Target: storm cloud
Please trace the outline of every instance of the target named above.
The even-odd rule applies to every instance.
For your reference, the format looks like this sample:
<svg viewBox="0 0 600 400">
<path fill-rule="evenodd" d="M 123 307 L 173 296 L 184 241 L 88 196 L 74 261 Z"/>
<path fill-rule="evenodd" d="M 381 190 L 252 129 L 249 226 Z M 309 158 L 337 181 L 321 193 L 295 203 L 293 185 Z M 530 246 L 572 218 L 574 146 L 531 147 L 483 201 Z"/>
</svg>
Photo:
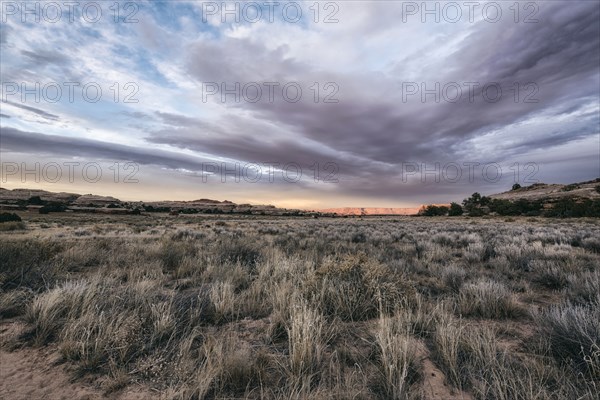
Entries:
<svg viewBox="0 0 600 400">
<path fill-rule="evenodd" d="M 506 190 L 517 178 L 510 173 L 510 165 L 537 165 L 535 180 L 573 182 L 600 177 L 599 117 L 600 59 L 600 3 L 587 1 L 535 2 L 534 8 L 522 8 L 517 16 L 506 2 L 496 21 L 480 13 L 486 2 L 478 3 L 473 20 L 464 13 L 459 21 L 449 22 L 444 14 L 435 16 L 407 11 L 404 2 L 340 2 L 335 24 L 312 21 L 308 2 L 299 2 L 307 13 L 299 24 L 279 19 L 272 22 L 204 20 L 199 2 L 180 2 L 163 7 L 140 2 L 139 24 L 123 25 L 108 20 L 87 26 L 78 23 L 30 26 L 31 35 L 24 37 L 24 26 L 15 18 L 2 25 L 2 51 L 11 57 L 2 59 L 3 81 L 65 81 L 65 77 L 95 82 L 102 88 L 103 97 L 97 103 L 60 101 L 56 104 L 7 103 L 23 111 L 2 121 L 2 151 L 118 158 L 180 170 L 197 170 L 202 160 L 247 163 L 297 164 L 306 170 L 334 164 L 337 182 L 324 189 L 339 196 L 335 207 L 361 200 L 375 206 L 412 204 L 430 201 L 456 200 L 476 190 L 492 192 Z M 473 179 L 449 180 L 444 167 L 460 165 L 468 175 L 468 165 L 476 163 L 479 168 L 491 163 L 505 168 L 502 180 L 487 179 L 484 170 L 477 170 Z M 27 118 L 27 113 L 40 116 L 51 128 L 43 128 Z M 320 190 L 306 184 L 307 196 L 318 196 Z M 77 48 L 68 45 L 81 33 Z M 46 34 L 53 28 L 61 31 L 55 36 Z"/>
</svg>

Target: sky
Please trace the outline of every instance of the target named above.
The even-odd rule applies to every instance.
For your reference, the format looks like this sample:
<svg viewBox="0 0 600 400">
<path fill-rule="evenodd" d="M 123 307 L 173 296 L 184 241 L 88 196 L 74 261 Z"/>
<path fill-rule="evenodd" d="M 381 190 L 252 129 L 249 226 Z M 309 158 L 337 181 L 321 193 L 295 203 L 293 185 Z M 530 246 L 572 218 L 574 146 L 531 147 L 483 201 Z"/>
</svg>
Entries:
<svg viewBox="0 0 600 400">
<path fill-rule="evenodd" d="M 461 200 L 476 191 L 487 195 L 508 190 L 515 183 L 570 183 L 600 178 L 600 1 L 403 2 L 399 1 L 138 1 L 20 2 L 2 0 L 0 10 L 0 74 L 2 97 L 0 104 L 0 148 L 3 188 L 29 188 L 116 196 L 124 200 L 189 200 L 202 198 L 294 208 L 365 207 L 405 207 Z"/>
</svg>

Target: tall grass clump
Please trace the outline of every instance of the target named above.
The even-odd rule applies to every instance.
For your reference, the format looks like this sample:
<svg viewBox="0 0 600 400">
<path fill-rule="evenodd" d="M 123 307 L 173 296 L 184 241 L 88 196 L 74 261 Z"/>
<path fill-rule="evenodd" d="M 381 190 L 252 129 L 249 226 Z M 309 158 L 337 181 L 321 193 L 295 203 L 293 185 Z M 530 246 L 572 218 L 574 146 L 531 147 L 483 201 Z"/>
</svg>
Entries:
<svg viewBox="0 0 600 400">
<path fill-rule="evenodd" d="M 215 307 L 216 319 L 219 322 L 229 320 L 235 317 L 237 307 L 236 296 L 233 284 L 226 282 L 217 282 L 211 287 L 210 294 L 210 298 Z"/>
<path fill-rule="evenodd" d="M 596 380 L 600 380 L 600 295 L 597 295 L 596 301 L 586 306 L 574 305 L 569 303 L 551 307 L 535 314 L 539 335 L 547 339 L 552 355 L 560 361 L 573 365 L 577 369 L 587 374 Z"/>
<path fill-rule="evenodd" d="M 459 389 L 462 389 L 466 382 L 462 369 L 462 363 L 464 355 L 460 345 L 461 337 L 465 328 L 464 323 L 448 314 L 441 314 L 433 336 L 434 354 L 438 364 L 444 372 L 450 384 Z"/>
<path fill-rule="evenodd" d="M 337 317 L 344 321 L 359 321 L 373 318 L 377 316 L 380 309 L 387 313 L 391 313 L 400 302 L 412 302 L 416 293 L 411 285 L 400 275 L 384 265 L 363 254 L 351 255 L 326 259 L 323 264 L 316 272 L 310 295 L 321 310 L 329 317 Z"/>
<path fill-rule="evenodd" d="M 326 346 L 325 337 L 325 321 L 318 311 L 310 308 L 307 304 L 303 303 L 293 308 L 287 330 L 289 349 L 289 369 L 291 385 L 301 392 L 308 393 L 321 367 Z"/>
<path fill-rule="evenodd" d="M 546 364 L 543 360 L 531 357 L 523 357 L 516 355 L 511 351 L 500 344 L 493 329 L 485 327 L 463 330 L 460 340 L 460 345 L 463 356 L 460 362 L 472 393 L 476 399 L 484 400 L 491 399 L 552 399 L 557 393 L 566 390 L 557 383 L 561 377 L 561 373 L 551 364 Z M 567 387 L 568 392 L 572 391 Z"/>
<path fill-rule="evenodd" d="M 82 303 L 88 286 L 87 282 L 79 281 L 74 282 L 68 282 L 64 284 L 39 295 L 33 299 L 26 312 L 26 319 L 31 325 L 31 335 L 36 345 L 41 345 L 45 344 L 56 338 L 67 321 L 67 317 L 73 317 L 72 311 L 78 307 L 83 307 Z"/>
<path fill-rule="evenodd" d="M 379 367 L 381 375 L 381 380 L 380 384 L 385 398 L 396 399 L 404 399 L 409 397 L 410 387 L 419 379 L 419 364 L 417 352 L 418 346 L 417 340 L 411 336 L 410 327 L 410 321 L 406 321 L 396 316 L 392 317 L 381 316 L 379 320 L 377 329 L 375 333 L 375 339 L 379 356 Z"/>
<path fill-rule="evenodd" d="M 523 315 L 524 311 L 518 304 L 510 290 L 503 284 L 495 281 L 487 280 L 480 280 L 476 282 L 467 284 L 462 287 L 458 296 L 457 302 L 460 313 L 464 316 L 469 316 L 493 319 L 515 318 Z"/>
<path fill-rule="evenodd" d="M 17 240 L 10 240 L 2 239 L 0 250 L 0 288 L 6 290 L 11 290 L 17 288 L 27 288 L 35 291 L 52 286 L 55 282 L 63 276 L 64 271 L 55 261 L 55 256 L 62 251 L 64 246 L 57 242 L 48 240 L 31 239 Z"/>
</svg>

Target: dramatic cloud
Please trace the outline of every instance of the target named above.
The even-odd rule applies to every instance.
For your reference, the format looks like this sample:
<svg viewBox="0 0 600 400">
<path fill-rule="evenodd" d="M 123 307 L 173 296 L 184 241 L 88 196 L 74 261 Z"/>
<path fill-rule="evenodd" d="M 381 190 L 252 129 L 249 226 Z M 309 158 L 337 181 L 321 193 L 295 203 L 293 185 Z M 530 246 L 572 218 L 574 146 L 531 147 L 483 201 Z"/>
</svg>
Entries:
<svg viewBox="0 0 600 400">
<path fill-rule="evenodd" d="M 17 103 L 10 101 L 3 102 L 13 107 L 16 107 L 25 110 L 41 117 L 45 119 L 53 121 L 57 121 L 59 120 L 59 116 L 52 114 L 40 109 L 22 104 Z"/>
<path fill-rule="evenodd" d="M 285 2 L 270 11 L 263 7 L 261 17 L 244 11 L 244 2 L 227 2 L 229 8 L 241 10 L 237 17 L 219 10 L 221 3 L 186 1 L 167 3 L 141 2 L 130 16 L 122 3 L 119 23 L 108 6 L 103 6 L 101 18 L 92 23 L 82 13 L 71 20 L 65 15 L 58 23 L 21 21 L 21 15 L 4 15 L 0 28 L 2 59 L 2 153 L 119 159 L 165 168 L 175 175 L 196 176 L 207 162 L 231 165 L 251 163 L 301 167 L 305 177 L 331 178 L 328 183 L 300 179 L 293 192 L 283 183 L 269 187 L 271 197 L 292 202 L 301 196 L 322 198 L 321 206 L 400 206 L 432 201 L 458 200 L 474 191 L 491 192 L 504 190 L 516 181 L 574 182 L 600 177 L 600 23 L 600 3 L 591 1 L 520 3 L 519 13 L 509 3 L 479 2 L 471 9 L 459 3 L 460 17 L 443 2 L 428 2 L 428 13 L 421 2 L 334 2 L 336 7 L 326 8 L 323 2 L 315 15 L 314 2 Z M 242 182 L 237 184 L 249 199 L 264 198 L 265 187 Z M 299 22 L 282 11 L 285 3 L 299 5 L 303 12 Z M 31 90 L 39 82 L 41 98 L 35 100 Z M 56 101 L 55 82 L 60 86 L 63 95 Z"/>
</svg>

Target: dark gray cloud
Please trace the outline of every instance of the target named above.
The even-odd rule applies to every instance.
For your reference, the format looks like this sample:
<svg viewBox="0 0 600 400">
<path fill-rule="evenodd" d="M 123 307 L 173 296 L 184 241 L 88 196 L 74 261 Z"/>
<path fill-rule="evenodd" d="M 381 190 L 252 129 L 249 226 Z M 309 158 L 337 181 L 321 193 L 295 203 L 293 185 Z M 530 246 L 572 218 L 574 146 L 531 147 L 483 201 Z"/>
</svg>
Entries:
<svg viewBox="0 0 600 400">
<path fill-rule="evenodd" d="M 270 51 L 250 39 L 228 39 L 218 45 L 200 42 L 190 48 L 188 71 L 199 81 L 247 82 L 278 79 L 281 83 L 297 80 L 304 82 L 323 81 L 326 76 L 340 85 L 339 104 L 316 104 L 308 100 L 292 104 L 278 97 L 275 102 L 243 103 L 240 107 L 253 111 L 257 116 L 295 132 L 295 141 L 305 138 L 361 159 L 392 164 L 412 160 L 431 160 L 446 161 L 456 158 L 455 147 L 485 131 L 501 128 L 524 120 L 544 110 L 566 102 L 577 109 L 598 95 L 598 70 L 600 63 L 600 9 L 597 2 L 575 2 L 565 9 L 564 3 L 543 3 L 537 16 L 539 23 L 515 23 L 509 17 L 496 24 L 482 21 L 474 26 L 457 51 L 443 62 L 447 67 L 434 74 L 442 85 L 449 82 L 478 82 L 480 87 L 475 89 L 473 103 L 466 95 L 456 103 L 427 101 L 423 104 L 418 97 L 404 103 L 398 94 L 403 78 L 399 69 L 379 78 L 342 74 L 334 75 L 314 70 L 287 57 L 285 48 Z M 211 142 L 203 137 L 200 143 L 191 129 L 188 136 L 163 134 L 158 141 L 183 147 L 223 152 L 237 157 L 246 157 L 269 151 L 291 157 L 298 153 L 298 147 L 289 145 L 284 139 L 281 146 L 259 140 L 255 131 L 249 136 L 230 135 Z M 581 130 L 550 133 L 547 139 L 520 143 L 519 151 L 562 144 L 598 133 L 594 126 Z M 482 94 L 482 85 L 497 82 L 503 93 L 499 102 L 486 101 Z M 515 101 L 513 90 L 515 83 L 521 84 L 519 101 Z M 537 90 L 531 97 L 538 102 L 524 103 L 524 96 Z M 179 121 L 181 126 L 189 127 L 194 121 Z M 396 93 L 388 91 L 391 82 L 397 86 Z M 199 122 L 197 135 L 207 127 Z M 523 86 L 531 83 L 536 84 L 526 90 Z M 436 81 L 428 81 L 429 88 Z M 377 92 L 381 96 L 368 96 Z"/>
<path fill-rule="evenodd" d="M 330 162 L 338 166 L 340 182 L 331 191 L 337 194 L 382 199 L 444 200 L 444 196 L 461 196 L 478 188 L 482 191 L 509 186 L 508 182 L 439 182 L 402 179 L 402 163 L 497 162 L 509 165 L 515 160 L 538 163 L 547 176 L 570 180 L 593 178 L 600 158 L 576 153 L 599 132 L 600 38 L 600 3 L 593 1 L 539 2 L 538 23 L 515 23 L 506 3 L 502 3 L 505 14 L 500 22 L 422 24 L 418 15 L 403 23 L 399 2 L 347 2 L 341 6 L 339 26 L 301 28 L 248 26 L 230 30 L 217 27 L 194 32 L 189 21 L 178 21 L 191 29 L 173 29 L 172 24 L 150 18 L 126 32 L 135 47 L 113 41 L 112 28 L 98 26 L 100 43 L 111 42 L 97 54 L 112 54 L 109 64 L 88 60 L 78 47 L 71 51 L 60 51 L 73 39 L 71 30 L 56 32 L 56 46 L 45 46 L 39 30 L 35 39 L 15 41 L 25 47 L 11 47 L 13 62 L 3 64 L 3 79 L 33 81 L 51 76 L 66 81 L 100 71 L 102 67 L 113 72 L 123 69 L 150 82 L 149 88 L 160 89 L 144 97 L 138 110 L 132 105 L 97 104 L 92 112 L 74 104 L 60 116 L 23 104 L 9 103 L 54 123 L 68 116 L 93 126 L 87 112 L 103 122 L 97 129 L 119 129 L 121 121 L 131 134 L 144 136 L 148 146 L 136 147 L 69 137 L 44 135 L 7 128 L 3 130 L 2 150 L 120 159 L 174 169 L 199 170 L 202 160 L 223 159 L 231 161 L 286 164 L 295 162 L 305 168 Z M 218 104 L 199 104 L 202 82 L 234 83 L 299 82 L 304 92 L 300 102 L 285 101 L 276 89 L 274 101 L 261 101 Z M 456 102 L 421 100 L 419 95 L 403 100 L 402 84 L 410 81 L 429 88 L 457 81 L 463 88 L 463 97 Z M 331 40 L 331 54 L 352 53 L 358 65 L 335 64 L 320 44 L 315 51 L 307 47 L 313 39 Z M 321 88 L 319 103 L 313 102 L 313 82 L 338 84 L 337 104 L 322 103 L 327 92 Z M 485 101 L 482 86 L 493 83 L 503 90 L 498 102 Z M 466 92 L 465 81 L 478 83 L 471 100 Z M 9 26 L 0 26 L 0 43 L 5 44 Z M 282 40 L 262 40 L 264 32 L 281 35 Z M 86 68 L 75 62 L 78 53 L 86 59 Z M 91 36 L 82 36 L 75 43 L 84 46 Z M 519 101 L 513 100 L 516 83 L 520 85 Z M 306 35 L 307 41 L 294 38 L 290 33 Z M 158 112 L 162 100 L 169 103 Z M 524 101 L 529 94 L 537 101 Z M 565 173 L 570 161 L 574 167 Z"/>
<path fill-rule="evenodd" d="M 262 44 L 251 40 L 234 38 L 224 38 L 219 42 L 211 42 L 204 40 L 200 40 L 190 46 L 186 62 L 188 71 L 195 77 L 203 82 L 250 82 L 281 81 L 297 74 L 306 73 L 307 66 L 299 63 L 287 56 L 288 46 L 281 46 L 273 50 L 268 49 Z M 247 62 L 239 62 L 244 59 Z"/>
<path fill-rule="evenodd" d="M 57 64 L 62 65 L 70 63 L 70 59 L 66 56 L 57 50 L 39 50 L 39 49 L 35 51 L 21 50 L 21 54 L 27 58 L 31 62 L 35 65 L 39 67 L 48 64 Z"/>
<path fill-rule="evenodd" d="M 472 26 L 456 51 L 443 60 L 446 68 L 429 71 L 424 66 L 425 83 L 431 88 L 437 80 L 441 85 L 451 82 L 478 82 L 473 101 L 466 94 L 456 103 L 427 101 L 423 103 L 417 95 L 404 102 L 400 92 L 404 80 L 401 64 L 382 74 L 366 74 L 319 71 L 290 57 L 285 46 L 272 50 L 251 39 L 224 39 L 221 44 L 199 41 L 189 48 L 187 70 L 198 82 L 281 82 L 336 82 L 340 88 L 338 104 L 326 104 L 303 100 L 297 103 L 285 102 L 277 92 L 274 102 L 261 101 L 254 103 L 228 104 L 232 111 L 227 120 L 207 121 L 182 115 L 155 113 L 165 127 L 155 131 L 148 137 L 148 141 L 250 162 L 260 161 L 299 162 L 304 166 L 331 161 L 339 166 L 343 179 L 338 190 L 352 195 L 376 197 L 415 196 L 460 193 L 468 186 L 449 183 L 408 183 L 401 180 L 400 170 L 404 162 L 428 163 L 467 162 L 497 162 L 540 149 L 550 149 L 597 135 L 598 115 L 583 111 L 598 94 L 598 72 L 600 60 L 600 9 L 595 2 L 576 2 L 566 10 L 563 3 L 542 4 L 535 24 L 514 23 L 510 17 L 496 24 L 481 22 Z M 589 125 L 568 127 L 560 126 L 518 141 L 498 136 L 498 145 L 465 153 L 466 143 L 484 133 L 518 124 L 549 110 L 565 114 L 580 112 Z M 492 102 L 485 99 L 482 87 L 492 83 L 503 91 L 500 101 Z M 268 127 L 253 123 L 254 119 L 266 121 L 280 129 L 279 135 Z M 237 110 L 251 111 L 253 119 L 243 117 Z M 519 99 L 515 102 L 515 83 L 520 85 Z M 478 184 L 492 188 L 495 184 L 478 180 Z M 526 94 L 536 102 L 524 102 Z"/>
<path fill-rule="evenodd" d="M 2 23 L 0 23 L 0 45 L 3 45 L 8 43 L 8 38 L 11 31 L 11 27 L 9 25 Z"/>
<path fill-rule="evenodd" d="M 9 104 L 12 106 L 28 111 L 37 115 L 47 120 L 53 121 L 57 121 L 61 118 L 59 116 L 34 107 L 14 102 L 8 100 L 6 101 L 1 101 L 4 103 Z"/>
<path fill-rule="evenodd" d="M 163 150 L 143 149 L 137 147 L 93 140 L 81 138 L 67 137 L 55 135 L 47 135 L 34 132 L 28 132 L 8 127 L 0 128 L 1 136 L 1 143 L 3 151 L 8 151 L 35 154 L 70 157 L 86 157 L 90 161 L 99 160 L 118 160 L 134 162 L 141 164 L 163 166 L 173 169 L 186 168 L 184 169 L 202 171 L 202 162 L 208 162 L 208 160 L 197 157 L 188 156 Z"/>
</svg>

